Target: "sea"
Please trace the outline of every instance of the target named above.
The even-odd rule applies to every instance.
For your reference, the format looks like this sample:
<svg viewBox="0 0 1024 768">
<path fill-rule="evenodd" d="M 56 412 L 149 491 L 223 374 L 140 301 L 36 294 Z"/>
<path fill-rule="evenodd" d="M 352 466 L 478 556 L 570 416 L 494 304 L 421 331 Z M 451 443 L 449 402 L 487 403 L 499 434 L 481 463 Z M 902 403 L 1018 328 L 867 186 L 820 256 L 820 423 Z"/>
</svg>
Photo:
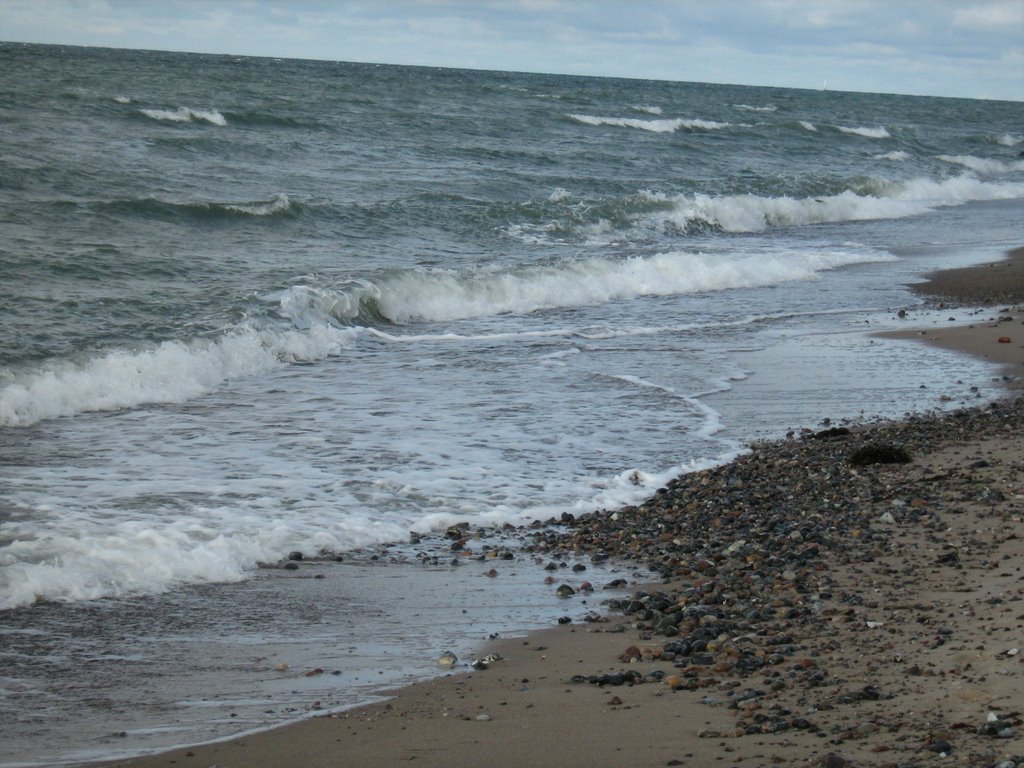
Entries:
<svg viewBox="0 0 1024 768">
<path fill-rule="evenodd" d="M 452 649 L 464 661 L 484 639 L 581 617 L 600 603 L 554 598 L 561 580 L 612 578 L 615 566 L 562 562 L 554 587 L 531 556 L 479 561 L 501 551 L 508 528 L 638 502 L 676 474 L 715 465 L 789 431 L 983 403 L 1001 396 L 1000 372 L 987 362 L 876 332 L 986 319 L 987 310 L 929 305 L 909 287 L 936 269 L 995 261 L 1024 241 L 1024 103 L 681 82 L 602 78 L 0 43 L 0 765 L 60 765 L 210 740 L 372 700 L 401 682 L 437 674 L 437 654 Z M 422 538 L 461 522 L 493 533 L 455 554 L 422 552 Z"/>
</svg>

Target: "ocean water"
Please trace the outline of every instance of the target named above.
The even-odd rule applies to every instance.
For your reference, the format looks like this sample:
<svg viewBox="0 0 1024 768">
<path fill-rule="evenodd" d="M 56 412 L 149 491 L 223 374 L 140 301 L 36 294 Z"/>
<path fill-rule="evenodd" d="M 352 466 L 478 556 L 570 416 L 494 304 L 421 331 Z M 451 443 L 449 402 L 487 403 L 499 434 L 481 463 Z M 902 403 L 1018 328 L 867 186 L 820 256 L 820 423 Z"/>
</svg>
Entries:
<svg viewBox="0 0 1024 768">
<path fill-rule="evenodd" d="M 388 596 L 459 591 L 453 568 L 395 564 L 385 577 L 365 552 L 461 521 L 496 526 L 615 506 L 646 496 L 673 474 L 727 460 L 753 440 L 830 420 L 888 417 L 999 396 L 985 362 L 870 335 L 870 331 L 945 320 L 950 312 L 927 311 L 907 287 L 933 269 L 992 260 L 1024 240 L 1024 105 L 1020 103 L 10 44 L 0 44 L 0 659 L 0 764 L 43 764 L 190 742 L 296 715 L 294 706 L 267 707 L 269 653 L 253 650 L 343 634 L 349 647 L 362 649 L 380 635 L 379 608 L 357 586 L 388 584 Z M 519 608 L 419 619 L 451 635 L 397 631 L 351 666 L 364 671 L 392 645 L 388 679 L 359 684 L 340 659 L 331 692 L 290 678 L 296 702 L 316 695 L 341 707 L 416 673 L 437 645 L 535 626 L 566 610 L 545 597 L 531 598 L 526 564 L 497 604 Z M 350 555 L 363 566 L 321 564 L 346 599 L 323 602 L 322 585 L 257 568 L 294 552 Z M 322 651 L 289 647 L 294 658 L 309 660 Z"/>
</svg>

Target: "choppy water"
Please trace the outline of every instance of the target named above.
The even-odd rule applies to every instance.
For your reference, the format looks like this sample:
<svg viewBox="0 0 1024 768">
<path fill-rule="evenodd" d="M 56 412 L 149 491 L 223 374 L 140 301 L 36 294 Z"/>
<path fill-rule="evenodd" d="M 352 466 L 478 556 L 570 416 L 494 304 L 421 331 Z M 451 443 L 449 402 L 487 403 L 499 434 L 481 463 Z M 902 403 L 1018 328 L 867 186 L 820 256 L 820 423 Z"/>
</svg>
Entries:
<svg viewBox="0 0 1024 768">
<path fill-rule="evenodd" d="M 989 368 L 939 351 L 872 339 L 862 332 L 894 325 L 894 309 L 918 304 L 904 286 L 937 267 L 988 259 L 1024 241 L 1024 105 L 1015 103 L 0 44 L 0 610 L 0 631 L 22 632 L 28 610 L 45 636 L 56 622 L 85 627 L 98 599 L 130 602 L 169 591 L 199 609 L 221 588 L 181 589 L 251 579 L 258 564 L 292 551 L 349 551 L 464 519 L 519 522 L 634 500 L 677 472 L 733 456 L 749 440 L 824 418 L 887 416 L 957 401 L 973 385 L 992 397 Z M 33 674 L 16 665 L 0 693 L 5 717 L 32 707 Z M 264 599 L 242 589 L 236 619 Z M 42 736 L 38 760 L 60 753 L 59 741 Z"/>
</svg>

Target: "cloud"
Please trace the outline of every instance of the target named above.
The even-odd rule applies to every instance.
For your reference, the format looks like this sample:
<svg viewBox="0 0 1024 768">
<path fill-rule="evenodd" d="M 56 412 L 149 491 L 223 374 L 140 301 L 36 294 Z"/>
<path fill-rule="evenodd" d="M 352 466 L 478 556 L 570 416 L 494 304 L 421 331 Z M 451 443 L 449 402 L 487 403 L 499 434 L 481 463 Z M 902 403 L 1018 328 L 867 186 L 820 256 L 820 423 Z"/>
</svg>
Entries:
<svg viewBox="0 0 1024 768">
<path fill-rule="evenodd" d="M 1003 28 L 1024 27 L 1024 3 L 1017 0 L 1002 1 L 973 6 L 955 11 L 953 26 L 960 28 L 969 28 L 985 30 Z M 1024 32 L 1024 29 L 1017 29 L 1018 33 Z"/>
<path fill-rule="evenodd" d="M 964 6 L 962 0 L 693 0 L 458 0 L 168 0 L 146 4 L 131 0 L 0 0 L 0 33 L 9 40 L 370 62 L 806 87 L 819 87 L 824 76 L 835 89 L 1024 99 L 1024 71 L 1005 63 L 1021 60 L 1024 35 L 1024 1 L 994 0 Z"/>
</svg>

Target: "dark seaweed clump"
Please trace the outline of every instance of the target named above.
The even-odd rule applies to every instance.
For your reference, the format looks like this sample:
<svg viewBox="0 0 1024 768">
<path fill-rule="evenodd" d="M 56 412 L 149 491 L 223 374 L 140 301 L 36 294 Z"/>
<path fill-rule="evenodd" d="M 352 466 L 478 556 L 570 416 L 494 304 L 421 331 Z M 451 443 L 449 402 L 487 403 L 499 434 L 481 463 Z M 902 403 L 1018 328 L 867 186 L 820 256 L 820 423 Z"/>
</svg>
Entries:
<svg viewBox="0 0 1024 768">
<path fill-rule="evenodd" d="M 879 464 L 901 464 L 910 463 L 912 458 L 909 452 L 901 446 L 883 443 L 873 443 L 861 447 L 853 452 L 848 459 L 848 463 L 854 466 L 865 466 Z"/>
</svg>

